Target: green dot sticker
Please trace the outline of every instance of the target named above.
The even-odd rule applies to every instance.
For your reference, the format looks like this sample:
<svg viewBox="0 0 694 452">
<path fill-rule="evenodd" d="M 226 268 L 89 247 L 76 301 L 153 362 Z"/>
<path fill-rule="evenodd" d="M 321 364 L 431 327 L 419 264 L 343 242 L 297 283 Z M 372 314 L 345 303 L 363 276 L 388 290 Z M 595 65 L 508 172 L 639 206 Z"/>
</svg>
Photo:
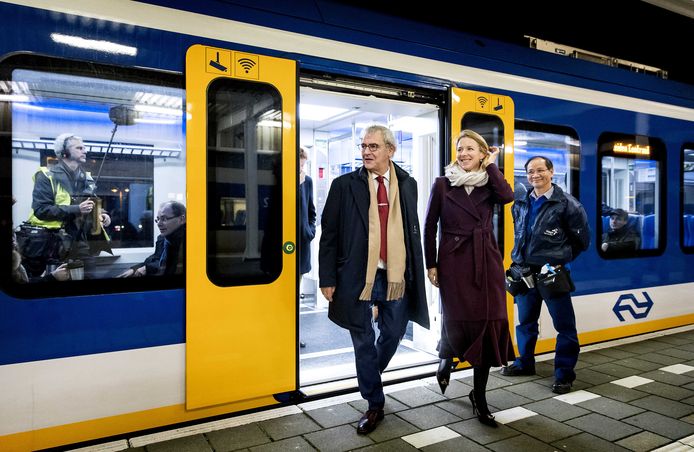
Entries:
<svg viewBox="0 0 694 452">
<path fill-rule="evenodd" d="M 288 241 L 283 244 L 283 249 L 286 254 L 293 254 L 296 248 L 294 243 L 290 241 Z"/>
</svg>

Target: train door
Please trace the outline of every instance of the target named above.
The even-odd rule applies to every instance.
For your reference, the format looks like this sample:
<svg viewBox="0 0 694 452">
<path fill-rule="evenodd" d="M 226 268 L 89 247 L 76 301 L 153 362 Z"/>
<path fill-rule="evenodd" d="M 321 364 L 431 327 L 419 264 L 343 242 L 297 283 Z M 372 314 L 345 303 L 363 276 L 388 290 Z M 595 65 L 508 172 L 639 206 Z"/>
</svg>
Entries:
<svg viewBox="0 0 694 452">
<path fill-rule="evenodd" d="M 332 323 L 327 317 L 328 304 L 318 288 L 318 252 L 321 233 L 321 216 L 330 185 L 336 178 L 362 166 L 361 152 L 358 148 L 365 127 L 376 123 L 386 125 L 393 131 L 397 144 L 393 161 L 416 179 L 419 188 L 418 213 L 421 225 L 426 211 L 429 189 L 440 172 L 442 116 L 442 105 L 445 101 L 445 93 L 403 88 L 386 84 L 321 74 L 302 73 L 300 77 L 299 109 L 300 143 L 307 153 L 308 161 L 305 166 L 305 174 L 311 178 L 316 215 L 316 235 L 310 246 L 310 269 L 307 265 L 302 269 L 299 318 L 301 346 L 299 359 L 301 391 L 310 395 L 344 389 L 355 385 L 355 369 L 352 342 L 348 331 Z M 406 378 L 432 371 L 421 366 L 437 362 L 436 348 L 439 332 L 435 326 L 428 330 L 410 322 L 403 340 L 384 375 L 384 381 L 394 378 Z M 432 303 L 430 316 L 433 320 L 438 314 L 438 306 Z M 438 290 L 429 285 L 427 280 L 428 296 L 438 295 Z"/>
<path fill-rule="evenodd" d="M 272 395 L 295 390 L 297 382 L 296 357 L 296 265 L 295 256 L 296 218 L 296 63 L 290 60 L 198 45 L 189 48 L 186 61 L 188 177 L 188 222 L 186 292 L 186 405 L 190 409 L 233 402 L 245 403 L 249 406 L 272 403 Z"/>
<path fill-rule="evenodd" d="M 497 162 L 507 181 L 514 187 L 514 104 L 511 97 L 496 94 L 456 88 L 450 88 L 450 121 L 451 138 L 450 157 L 452 161 L 456 156 L 455 139 L 463 129 L 471 129 L 482 135 L 490 146 L 497 146 L 501 148 L 501 156 Z M 494 218 L 495 235 L 503 254 L 505 268 L 511 265 L 511 253 L 514 242 L 511 208 L 513 204 L 509 203 L 495 213 Z M 511 296 L 507 295 L 509 301 L 508 305 L 509 323 L 513 324 L 513 302 Z"/>
</svg>

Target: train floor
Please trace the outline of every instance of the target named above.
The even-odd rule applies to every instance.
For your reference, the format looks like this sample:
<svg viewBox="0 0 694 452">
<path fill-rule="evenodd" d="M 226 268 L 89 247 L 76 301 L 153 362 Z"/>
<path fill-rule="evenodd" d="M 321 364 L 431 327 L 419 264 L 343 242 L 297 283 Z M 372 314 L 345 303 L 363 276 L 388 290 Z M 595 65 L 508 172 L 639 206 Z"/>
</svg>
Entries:
<svg viewBox="0 0 694 452">
<path fill-rule="evenodd" d="M 552 394 L 553 358 L 551 354 L 539 356 L 535 376 L 504 377 L 494 368 L 489 380 L 487 397 L 499 428 L 482 425 L 473 414 L 468 395 L 472 386 L 472 375 L 469 369 L 454 372 L 447 392 L 443 396 L 433 376 L 386 386 L 385 418 L 374 432 L 364 436 L 356 434 L 356 423 L 367 406 L 357 392 L 231 417 L 220 420 L 108 442 L 74 450 L 127 450 L 152 452 L 265 451 L 308 450 L 331 451 L 404 451 L 411 450 L 438 451 L 629 451 L 671 451 L 694 450 L 694 328 L 685 327 L 676 329 L 583 347 L 577 367 L 577 379 L 570 393 L 563 395 Z"/>
</svg>

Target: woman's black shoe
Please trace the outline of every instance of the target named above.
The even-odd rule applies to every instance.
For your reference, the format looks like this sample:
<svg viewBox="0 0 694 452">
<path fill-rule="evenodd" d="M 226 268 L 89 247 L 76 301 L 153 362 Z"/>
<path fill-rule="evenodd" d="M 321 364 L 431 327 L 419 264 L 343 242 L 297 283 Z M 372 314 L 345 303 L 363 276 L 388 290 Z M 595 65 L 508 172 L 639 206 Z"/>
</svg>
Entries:
<svg viewBox="0 0 694 452">
<path fill-rule="evenodd" d="M 444 394 L 446 389 L 450 382 L 450 377 L 453 360 L 452 358 L 446 358 L 440 360 L 438 369 L 436 373 L 436 377 L 441 390 L 442 394 Z"/>
<path fill-rule="evenodd" d="M 469 398 L 472 404 L 473 412 L 477 417 L 480 422 L 485 425 L 496 428 L 498 425 L 494 418 L 491 414 L 486 406 L 485 406 L 483 411 L 477 407 L 474 392 L 474 390 L 469 393 Z"/>
</svg>

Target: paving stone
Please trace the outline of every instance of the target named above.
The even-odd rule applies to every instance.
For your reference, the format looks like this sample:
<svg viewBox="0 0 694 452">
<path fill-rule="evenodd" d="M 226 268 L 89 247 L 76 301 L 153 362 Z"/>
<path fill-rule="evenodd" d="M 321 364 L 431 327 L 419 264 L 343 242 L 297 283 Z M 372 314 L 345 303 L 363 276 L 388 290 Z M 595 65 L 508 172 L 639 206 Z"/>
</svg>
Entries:
<svg viewBox="0 0 694 452">
<path fill-rule="evenodd" d="M 647 431 L 644 431 L 623 439 L 616 442 L 619 445 L 636 452 L 645 452 L 672 442 L 670 439 Z"/>
<path fill-rule="evenodd" d="M 575 435 L 582 432 L 580 430 L 544 416 L 539 415 L 535 415 L 507 424 L 510 427 L 546 443 L 550 443 L 560 439 Z"/>
<path fill-rule="evenodd" d="M 392 452 L 411 451 L 415 451 L 419 450 L 400 438 L 398 438 L 382 443 L 375 444 L 358 450 L 361 452 Z"/>
<path fill-rule="evenodd" d="M 514 385 L 505 389 L 528 399 L 536 401 L 551 397 L 555 395 L 551 390 L 551 386 L 539 384 L 535 382 L 527 382 Z"/>
<path fill-rule="evenodd" d="M 619 421 L 610 418 L 596 413 L 593 413 L 588 415 L 566 421 L 566 423 L 574 427 L 609 441 L 614 441 L 638 433 L 641 429 L 637 428 L 632 425 Z"/>
<path fill-rule="evenodd" d="M 518 435 L 518 431 L 515 430 L 500 423 L 497 428 L 486 426 L 480 423 L 476 417 L 474 418 L 446 426 L 456 432 L 464 436 L 472 439 L 476 442 L 483 445 L 498 441 Z"/>
<path fill-rule="evenodd" d="M 191 436 L 174 439 L 146 445 L 147 452 L 212 452 L 213 449 L 202 434 L 197 434 Z"/>
<path fill-rule="evenodd" d="M 640 341 L 642 342 L 637 342 L 620 346 L 618 348 L 625 351 L 637 354 L 647 354 L 652 352 L 656 352 L 662 348 L 662 344 L 658 344 L 654 342 L 646 341 Z"/>
<path fill-rule="evenodd" d="M 588 383 L 592 385 L 597 385 L 610 382 L 616 379 L 613 375 L 608 375 L 608 374 L 596 371 L 594 369 L 586 368 L 576 372 L 576 379 Z"/>
<path fill-rule="evenodd" d="M 607 348 L 596 350 L 593 353 L 606 356 L 615 360 L 623 359 L 635 356 L 638 356 L 633 353 L 622 350 L 615 348 L 609 347 L 611 348 Z"/>
<path fill-rule="evenodd" d="M 333 426 L 348 424 L 359 420 L 363 413 L 357 410 L 347 403 L 345 403 L 307 411 L 304 413 L 307 415 L 324 428 L 335 427 Z"/>
<path fill-rule="evenodd" d="M 397 415 L 406 421 L 422 430 L 427 430 L 436 427 L 460 421 L 462 419 L 441 408 L 434 405 L 429 405 L 408 410 L 398 412 Z"/>
<path fill-rule="evenodd" d="M 694 424 L 694 414 L 693 414 L 686 416 L 679 419 L 681 421 L 686 422 L 692 424 Z"/>
<path fill-rule="evenodd" d="M 337 452 L 346 451 L 370 445 L 374 443 L 368 436 L 356 434 L 356 423 L 353 425 L 345 425 L 334 427 L 320 431 L 315 432 L 304 435 L 304 438 L 319 451 L 332 451 Z M 380 423 L 379 428 L 384 427 Z"/>
<path fill-rule="evenodd" d="M 385 397 L 385 402 L 384 411 L 386 415 L 390 413 L 394 413 L 409 408 L 408 406 L 402 403 L 386 394 Z M 360 414 L 359 418 L 368 408 L 368 401 L 361 399 L 350 402 L 349 401 L 349 405 L 356 409 Z"/>
<path fill-rule="evenodd" d="M 581 353 L 578 360 L 580 362 L 584 362 L 588 363 L 592 365 L 597 365 L 612 362 L 616 360 L 612 357 L 604 355 L 606 354 L 602 354 L 598 351 L 593 352 Z"/>
<path fill-rule="evenodd" d="M 640 355 L 640 359 L 657 363 L 661 364 L 661 367 L 668 365 L 679 364 L 681 361 L 681 359 L 671 356 L 666 355 L 661 353 L 650 353 L 652 354 Z"/>
<path fill-rule="evenodd" d="M 620 419 L 634 415 L 643 412 L 644 409 L 605 397 L 599 397 L 597 398 L 578 403 L 579 406 L 614 419 Z"/>
<path fill-rule="evenodd" d="M 694 413 L 694 406 L 655 395 L 651 395 L 644 398 L 636 400 L 631 402 L 632 405 L 670 417 L 679 418 Z"/>
<path fill-rule="evenodd" d="M 595 371 L 607 374 L 618 378 L 623 378 L 639 374 L 638 370 L 613 363 L 607 363 L 594 366 L 591 369 Z"/>
<path fill-rule="evenodd" d="M 590 392 L 591 392 L 623 402 L 629 402 L 648 396 L 647 393 L 631 388 L 627 388 L 623 386 L 611 383 L 607 383 L 596 386 L 590 387 Z"/>
<path fill-rule="evenodd" d="M 588 433 L 583 433 L 556 442 L 552 444 L 559 450 L 565 452 L 584 452 L 588 451 L 593 452 L 614 452 L 627 451 L 629 450 L 620 446 L 595 436 Z"/>
<path fill-rule="evenodd" d="M 300 436 L 290 438 L 254 447 L 249 450 L 252 452 L 275 452 L 298 451 L 312 451 L 317 450 L 309 444 L 305 439 Z"/>
<path fill-rule="evenodd" d="M 451 381 L 445 392 L 444 396 L 449 399 L 453 399 L 465 396 L 466 397 L 473 388 L 471 385 L 466 384 L 459 380 L 451 380 Z M 441 391 L 437 383 L 431 388 L 434 392 Z"/>
<path fill-rule="evenodd" d="M 529 410 L 561 422 L 591 413 L 589 410 L 552 398 L 524 405 L 523 407 Z"/>
<path fill-rule="evenodd" d="M 424 387 L 414 387 L 388 394 L 393 398 L 406 405 L 409 407 L 415 407 L 447 400 L 447 398 Z"/>
<path fill-rule="evenodd" d="M 503 440 L 487 445 L 486 447 L 492 450 L 502 452 L 510 451 L 519 452 L 541 452 L 545 451 L 550 452 L 550 451 L 554 452 L 556 450 L 549 445 L 541 442 L 527 435 L 519 435 L 514 437 Z"/>
<path fill-rule="evenodd" d="M 437 403 L 436 406 L 445 410 L 461 419 L 469 419 L 475 417 L 472 411 L 472 407 L 469 400 L 467 396 L 456 399 Z M 495 407 L 490 404 L 489 406 L 491 411 L 496 411 Z"/>
<path fill-rule="evenodd" d="M 657 395 L 674 400 L 680 400 L 694 396 L 694 391 L 688 389 L 659 382 L 652 382 L 639 386 L 639 390 L 652 394 Z"/>
<path fill-rule="evenodd" d="M 674 440 L 688 436 L 694 433 L 694 425 L 656 413 L 647 411 L 629 418 L 624 419 L 622 421 L 630 424 Z"/>
<path fill-rule="evenodd" d="M 259 423 L 260 428 L 262 429 L 275 441 L 286 438 L 300 435 L 318 430 L 320 430 L 320 426 L 313 421 L 310 417 L 303 413 L 301 413 L 263 421 Z"/>
<path fill-rule="evenodd" d="M 532 402 L 533 400 L 511 392 L 506 389 L 499 389 L 491 391 L 487 391 L 486 396 L 488 404 L 495 407 L 499 410 L 504 410 L 526 404 Z"/>
<path fill-rule="evenodd" d="M 383 442 L 395 438 L 397 438 L 418 432 L 420 429 L 404 420 L 395 414 L 385 415 L 384 420 L 379 424 L 378 428 L 368 435 L 374 442 Z"/>
<path fill-rule="evenodd" d="M 498 380 L 504 381 L 507 383 L 503 386 L 517 385 L 516 384 L 524 383 L 540 379 L 543 377 L 539 375 L 525 376 L 504 376 L 499 373 L 492 374 L 497 377 Z M 487 389 L 489 390 L 498 388 L 493 387 L 488 384 Z M 490 375 L 490 381 L 492 376 Z"/>
<path fill-rule="evenodd" d="M 675 348 L 684 350 L 694 352 L 694 342 L 691 342 L 687 344 L 682 344 L 675 347 Z"/>
<path fill-rule="evenodd" d="M 640 375 L 644 378 L 648 378 L 660 382 L 675 386 L 681 386 L 683 387 L 688 384 L 694 383 L 694 378 L 686 374 L 677 374 L 670 372 L 659 370 L 653 370 L 655 371 L 647 372 Z M 690 390 L 693 388 L 685 388 Z"/>
<path fill-rule="evenodd" d="M 694 350 L 683 350 L 679 348 L 669 348 L 658 351 L 661 354 L 678 358 L 681 360 L 690 360 L 694 359 Z"/>
<path fill-rule="evenodd" d="M 216 452 L 231 451 L 251 447 L 262 444 L 268 443 L 272 440 L 261 430 L 257 424 L 247 424 L 241 426 L 210 432 L 205 435 Z"/>
<path fill-rule="evenodd" d="M 661 342 L 665 344 L 665 347 L 675 345 L 675 346 L 692 343 L 692 337 L 680 337 L 677 335 L 667 335 L 661 337 L 655 338 L 650 341 L 655 342 Z"/>
<path fill-rule="evenodd" d="M 654 362 L 641 359 L 634 357 L 624 359 L 613 362 L 615 364 L 620 365 L 635 369 L 644 372 L 651 371 L 663 367 L 662 365 Z"/>
<path fill-rule="evenodd" d="M 488 449 L 467 438 L 461 436 L 423 447 L 421 450 L 427 452 L 438 452 L 453 451 L 457 452 L 462 451 L 481 452 L 488 451 Z"/>
</svg>

